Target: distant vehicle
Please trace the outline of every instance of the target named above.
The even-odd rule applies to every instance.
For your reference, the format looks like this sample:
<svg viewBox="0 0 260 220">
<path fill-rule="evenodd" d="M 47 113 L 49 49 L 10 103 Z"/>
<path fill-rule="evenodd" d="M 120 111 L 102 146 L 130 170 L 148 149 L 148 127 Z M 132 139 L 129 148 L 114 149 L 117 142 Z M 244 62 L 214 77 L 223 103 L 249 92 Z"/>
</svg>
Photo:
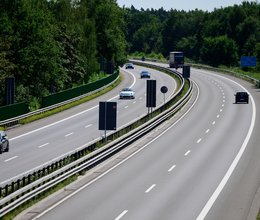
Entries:
<svg viewBox="0 0 260 220">
<path fill-rule="evenodd" d="M 125 88 L 123 89 L 122 89 L 119 95 L 119 98 L 122 99 L 134 99 L 135 97 L 135 92 L 130 88 Z"/>
<path fill-rule="evenodd" d="M 169 60 L 169 64 L 170 68 L 176 68 L 176 69 L 183 66 L 184 64 L 184 57 L 183 52 L 177 51 L 173 51 L 175 52 L 170 52 Z"/>
<path fill-rule="evenodd" d="M 9 150 L 9 141 L 6 133 L 4 132 L 6 131 L 0 131 L 0 154 L 2 154 L 4 152 L 8 152 Z"/>
<path fill-rule="evenodd" d="M 247 92 L 237 92 L 235 95 L 235 103 L 247 103 L 248 105 L 249 101 L 249 96 Z"/>
<path fill-rule="evenodd" d="M 134 67 L 133 63 L 126 63 L 125 68 L 126 69 L 134 69 Z"/>
<path fill-rule="evenodd" d="M 145 70 L 143 71 L 141 71 L 140 76 L 140 78 L 150 78 L 150 74 L 151 76 L 150 72 L 149 72 Z"/>
</svg>

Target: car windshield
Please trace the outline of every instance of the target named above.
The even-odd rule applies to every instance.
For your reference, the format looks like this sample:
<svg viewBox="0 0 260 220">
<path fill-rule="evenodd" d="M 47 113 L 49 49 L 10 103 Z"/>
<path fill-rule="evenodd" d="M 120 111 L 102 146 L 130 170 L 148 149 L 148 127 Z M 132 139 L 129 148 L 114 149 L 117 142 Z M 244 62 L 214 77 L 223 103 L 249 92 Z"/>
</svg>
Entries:
<svg viewBox="0 0 260 220">
<path fill-rule="evenodd" d="M 133 91 L 129 88 L 125 88 L 121 91 Z"/>
</svg>

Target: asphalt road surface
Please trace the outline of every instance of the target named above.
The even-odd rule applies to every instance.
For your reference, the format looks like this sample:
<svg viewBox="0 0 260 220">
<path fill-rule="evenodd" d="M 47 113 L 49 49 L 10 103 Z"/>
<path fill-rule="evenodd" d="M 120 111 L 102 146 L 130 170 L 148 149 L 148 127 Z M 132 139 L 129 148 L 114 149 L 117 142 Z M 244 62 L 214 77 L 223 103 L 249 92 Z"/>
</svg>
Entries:
<svg viewBox="0 0 260 220">
<path fill-rule="evenodd" d="M 140 79 L 140 71 L 146 68 L 136 66 L 134 70 L 129 70 L 122 69 L 123 81 L 118 87 L 104 95 L 93 100 L 64 112 L 52 116 L 23 126 L 11 129 L 7 133 L 10 140 L 10 152 L 0 155 L 0 183 L 4 184 L 5 182 L 26 172 L 32 170 L 37 170 L 37 168 L 49 163 L 64 155 L 74 151 L 78 148 L 81 148 L 103 136 L 105 131 L 98 131 L 98 107 L 99 101 L 112 101 L 117 102 L 117 129 L 133 121 L 137 118 L 147 114 L 146 101 L 146 79 Z M 173 95 L 176 88 L 176 84 L 174 79 L 166 74 L 150 69 L 151 75 L 151 79 L 157 80 L 157 88 L 163 86 L 167 86 L 169 90 L 165 95 L 166 99 Z M 118 94 L 120 90 L 125 87 L 131 87 L 135 92 L 136 99 L 128 100 L 119 100 Z M 157 106 L 163 105 L 164 97 L 160 92 L 157 92 Z"/>
<path fill-rule="evenodd" d="M 192 69 L 191 78 L 196 85 L 198 97 L 193 97 L 195 101 L 177 121 L 173 120 L 172 124 L 167 129 L 155 131 L 148 139 L 148 143 L 139 142 L 134 144 L 139 150 L 91 182 L 76 190 L 71 194 L 37 215 L 35 219 L 70 219 L 79 220 L 83 219 L 98 220 L 131 220 L 135 219 L 148 220 L 156 220 L 161 219 L 165 220 L 218 219 L 242 220 L 247 219 L 260 182 L 259 177 L 260 165 L 259 158 L 259 108 L 260 92 L 247 82 L 202 70 Z M 238 91 L 247 91 L 251 94 L 249 104 L 234 104 L 234 94 Z"/>
</svg>

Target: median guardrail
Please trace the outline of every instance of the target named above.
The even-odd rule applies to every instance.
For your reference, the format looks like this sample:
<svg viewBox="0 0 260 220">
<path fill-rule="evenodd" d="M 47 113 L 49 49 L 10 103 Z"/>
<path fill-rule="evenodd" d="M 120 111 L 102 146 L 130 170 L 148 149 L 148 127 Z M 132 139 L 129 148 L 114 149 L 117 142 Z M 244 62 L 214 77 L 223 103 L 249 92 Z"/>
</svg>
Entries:
<svg viewBox="0 0 260 220">
<path fill-rule="evenodd" d="M 129 124 L 117 131 L 108 135 L 106 145 L 105 145 L 105 140 L 101 138 L 94 142 L 64 156 L 58 160 L 47 163 L 42 167 L 23 174 L 6 182 L 0 184 L 0 218 L 27 201 L 52 187 L 68 178 L 81 172 L 87 170 L 101 162 L 137 140 L 174 115 L 189 99 L 191 95 L 193 84 L 188 80 L 183 79 L 180 74 L 175 72 L 181 83 L 180 87 L 173 97 L 154 111 L 152 114 L 153 117 L 149 114 L 142 117 L 130 124 Z M 155 67 L 167 72 L 174 73 L 167 68 L 160 67 L 149 64 L 149 67 Z M 185 83 L 187 82 L 188 91 L 184 93 Z M 103 148 L 99 146 L 104 145 Z M 93 151 L 90 154 L 89 151 Z"/>
</svg>

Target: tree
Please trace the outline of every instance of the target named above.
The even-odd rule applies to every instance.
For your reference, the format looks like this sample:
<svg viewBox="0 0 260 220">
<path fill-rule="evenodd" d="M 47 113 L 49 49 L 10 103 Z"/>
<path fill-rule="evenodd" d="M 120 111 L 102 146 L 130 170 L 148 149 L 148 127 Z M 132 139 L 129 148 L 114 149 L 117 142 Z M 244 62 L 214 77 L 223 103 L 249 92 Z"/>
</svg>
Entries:
<svg viewBox="0 0 260 220">
<path fill-rule="evenodd" d="M 234 40 L 230 39 L 226 36 L 221 36 L 213 38 L 209 37 L 204 39 L 203 45 L 201 49 L 201 60 L 204 62 L 214 66 L 217 66 L 221 64 L 228 65 L 236 65 L 238 61 L 237 48 L 237 46 Z"/>
</svg>

